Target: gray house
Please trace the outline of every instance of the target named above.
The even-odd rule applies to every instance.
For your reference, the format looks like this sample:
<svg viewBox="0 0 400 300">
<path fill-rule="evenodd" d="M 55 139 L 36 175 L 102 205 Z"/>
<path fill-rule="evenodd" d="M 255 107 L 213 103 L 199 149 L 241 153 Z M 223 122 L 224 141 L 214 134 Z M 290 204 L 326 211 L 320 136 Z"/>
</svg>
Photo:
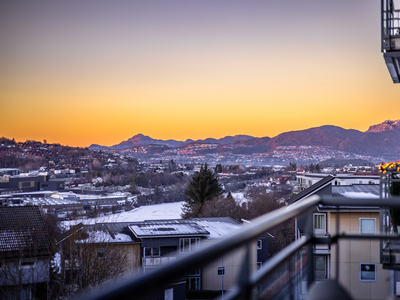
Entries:
<svg viewBox="0 0 400 300">
<path fill-rule="evenodd" d="M 195 218 L 187 220 L 178 219 L 174 220 L 161 220 L 138 222 L 130 223 L 129 228 L 137 240 L 141 242 L 141 261 L 143 269 L 146 272 L 156 267 L 172 262 L 201 248 L 216 239 L 224 237 L 229 234 L 242 228 L 241 224 L 227 217 L 220 217 L 218 218 Z M 240 250 L 226 256 L 221 260 L 212 261 L 200 269 L 193 270 L 179 282 L 170 288 L 173 299 L 184 299 L 185 295 L 185 289 L 194 290 L 229 290 L 236 281 L 240 271 L 240 265 L 246 252 Z M 253 272 L 257 267 L 257 241 L 253 241 L 252 248 L 250 267 Z"/>
<path fill-rule="evenodd" d="M 0 206 L 0 298 L 5 299 L 22 299 L 45 298 L 47 285 L 50 278 L 50 272 L 51 246 L 49 235 L 40 211 L 38 206 L 21 207 L 4 207 Z"/>
</svg>

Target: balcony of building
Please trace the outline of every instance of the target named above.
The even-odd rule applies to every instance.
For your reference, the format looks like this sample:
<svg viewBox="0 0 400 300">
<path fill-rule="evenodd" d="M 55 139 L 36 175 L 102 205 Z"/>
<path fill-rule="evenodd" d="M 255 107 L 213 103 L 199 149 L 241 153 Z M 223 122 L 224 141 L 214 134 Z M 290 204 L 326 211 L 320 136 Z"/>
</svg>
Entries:
<svg viewBox="0 0 400 300">
<path fill-rule="evenodd" d="M 391 77 L 394 83 L 400 83 L 400 1 L 396 0 L 381 0 L 381 33 L 382 37 L 381 42 L 381 50 L 383 53 L 384 59 L 389 71 Z"/>
</svg>

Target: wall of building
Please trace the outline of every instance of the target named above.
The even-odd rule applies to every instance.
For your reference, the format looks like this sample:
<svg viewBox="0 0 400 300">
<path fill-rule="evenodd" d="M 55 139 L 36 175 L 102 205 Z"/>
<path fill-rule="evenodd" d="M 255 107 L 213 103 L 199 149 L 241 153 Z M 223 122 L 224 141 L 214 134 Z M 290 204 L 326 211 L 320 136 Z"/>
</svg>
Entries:
<svg viewBox="0 0 400 300">
<path fill-rule="evenodd" d="M 340 240 L 338 245 L 332 245 L 330 261 L 330 278 L 336 278 L 336 252 L 339 247 L 339 281 L 351 294 L 354 299 L 389 299 L 390 293 L 390 270 L 383 270 L 380 261 L 380 254 L 379 241 L 363 240 Z M 339 233 L 360 234 L 360 218 L 372 218 L 376 219 L 376 233 L 379 233 L 379 212 L 341 212 L 339 219 L 340 224 Z M 360 281 L 360 263 L 368 263 L 375 264 L 376 272 L 376 281 Z M 328 227 L 331 235 L 336 235 L 336 213 L 328 213 Z"/>
<path fill-rule="evenodd" d="M 7 261 L 2 261 L 0 272 L 0 286 L 14 285 L 13 286 L 25 284 L 33 284 L 41 282 L 48 282 L 50 278 L 50 258 L 32 258 L 28 259 L 19 259 Z M 22 266 L 21 261 L 30 261 L 34 263 L 31 265 Z"/>
<path fill-rule="evenodd" d="M 221 290 L 223 285 L 223 290 L 229 290 L 234 287 L 237 282 L 238 277 L 242 269 L 242 263 L 244 259 L 246 252 L 246 248 L 241 248 L 214 261 L 202 269 L 202 288 L 205 290 Z M 250 265 L 249 263 L 250 272 L 252 273 L 256 271 L 256 261 L 257 257 L 256 252 L 256 240 L 250 244 Z M 217 271 L 220 266 L 225 266 L 225 276 L 218 276 Z M 204 241 L 204 245 L 210 241 Z"/>
<path fill-rule="evenodd" d="M 141 248 L 140 244 L 117 244 L 116 242 L 117 245 L 121 250 L 122 251 L 127 254 L 127 259 L 126 266 L 127 268 L 126 273 L 137 273 L 141 271 L 141 265 L 140 250 Z"/>
</svg>

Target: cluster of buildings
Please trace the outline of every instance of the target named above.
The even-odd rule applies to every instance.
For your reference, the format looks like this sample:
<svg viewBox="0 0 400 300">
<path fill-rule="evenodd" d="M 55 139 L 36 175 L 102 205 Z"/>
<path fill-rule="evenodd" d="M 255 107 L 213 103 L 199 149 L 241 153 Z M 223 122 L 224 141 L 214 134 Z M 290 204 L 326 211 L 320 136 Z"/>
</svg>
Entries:
<svg viewBox="0 0 400 300">
<path fill-rule="evenodd" d="M 275 163 L 286 164 L 290 162 L 300 162 L 305 164 L 317 161 L 323 161 L 331 159 L 344 159 L 342 160 L 360 159 L 368 161 L 383 161 L 382 158 L 356 154 L 333 149 L 328 146 L 278 146 L 272 151 L 262 151 L 258 153 L 254 153 L 251 151 L 245 151 L 246 145 L 238 144 L 229 144 L 225 145 L 205 143 L 191 144 L 184 147 L 172 148 L 168 148 L 158 145 L 152 145 L 130 148 L 122 151 L 125 155 L 137 157 L 141 160 L 171 160 L 185 162 L 203 163 L 206 161 L 211 164 L 223 163 L 228 164 L 261 165 Z"/>
<path fill-rule="evenodd" d="M 0 297 L 28 299 L 39 297 L 38 285 L 48 285 L 50 280 L 50 266 L 57 273 L 65 291 L 76 292 L 76 288 L 87 288 L 105 280 L 128 274 L 133 276 L 153 269 L 186 256 L 211 242 L 241 229 L 243 225 L 229 218 L 198 218 L 187 220 L 172 218 L 179 216 L 181 203 L 170 203 L 157 208 L 157 205 L 124 213 L 114 217 L 61 222 L 62 233 L 52 242 L 43 219 L 43 213 L 38 206 L 0 206 L 0 256 L 1 260 L 0 277 Z M 228 290 L 232 288 L 240 271 L 240 263 L 244 251 L 236 251 L 222 260 L 214 261 L 200 269 L 195 270 L 171 286 L 172 294 L 185 296 L 185 289 L 196 290 Z M 256 271 L 268 257 L 268 245 L 265 235 L 261 235 L 252 245 L 251 270 Z M 165 219 L 158 219 L 159 213 L 152 216 L 147 213 L 158 209 Z"/>
<path fill-rule="evenodd" d="M 354 159 L 362 159 L 368 161 L 382 161 L 384 160 L 379 158 L 368 156 L 355 154 L 332 149 L 328 146 L 278 146 L 273 152 L 272 156 L 272 160 L 276 160 L 288 163 L 290 162 L 297 161 L 307 163 L 318 161 L 325 161 L 333 158 L 338 159 L 345 159 L 349 160 Z"/>
<path fill-rule="evenodd" d="M 55 170 L 60 169 L 68 169 L 87 168 L 90 161 L 88 150 L 61 146 L 57 144 L 46 144 L 36 141 L 27 141 L 23 143 L 15 143 L 11 145 L 0 144 L 0 155 L 17 155 L 21 157 L 32 157 L 48 159 L 49 169 Z M 75 156 L 70 154 L 75 153 Z"/>
<path fill-rule="evenodd" d="M 136 274 L 148 271 L 185 256 L 215 240 L 240 230 L 244 225 L 229 218 L 201 218 L 186 220 L 180 218 L 180 207 L 174 203 L 176 212 L 169 217 L 166 208 L 158 215 L 151 217 L 143 213 L 143 207 L 119 214 L 111 214 L 100 219 L 81 216 L 78 221 L 65 221 L 68 214 L 85 210 L 85 207 L 127 206 L 133 201 L 126 194 L 112 195 L 102 195 L 101 191 L 83 194 L 64 190 L 63 181 L 49 179 L 46 173 L 20 174 L 19 169 L 0 169 L 0 214 L 14 216 L 10 218 L 0 218 L 0 246 L 10 244 L 10 239 L 19 238 L 12 246 L 0 249 L 0 290 L 7 295 L 17 291 L 22 299 L 39 292 L 38 283 L 48 284 L 51 261 L 57 261 L 57 267 L 66 285 L 71 289 L 83 282 L 79 275 L 84 267 L 83 257 L 79 255 L 86 245 L 93 252 L 94 262 L 107 263 L 107 257 L 113 256 L 113 265 L 117 265 L 116 257 L 123 259 L 124 273 Z M 400 297 L 400 276 L 391 264 L 391 260 L 382 261 L 381 244 L 377 241 L 361 240 L 343 240 L 336 246 L 317 245 L 314 249 L 314 276 L 317 281 L 324 281 L 337 276 L 341 285 L 356 299 L 382 299 L 382 295 Z M 313 195 L 328 197 L 344 197 L 349 199 L 366 198 L 379 200 L 382 194 L 380 188 L 381 178 L 365 167 L 346 166 L 347 173 L 332 175 L 321 173 L 298 172 L 295 179 L 282 175 L 263 183 L 269 188 L 272 183 L 298 186 L 298 193 L 287 200 L 286 204 L 291 205 L 302 201 Z M 315 237 L 330 237 L 338 232 L 348 234 L 378 234 L 382 225 L 382 215 L 379 207 L 337 207 L 317 206 L 313 214 L 312 220 Z M 234 284 L 240 272 L 239 262 L 244 254 L 239 251 L 224 259 L 211 262 L 200 269 L 194 271 L 169 288 L 173 299 L 184 299 L 184 290 L 229 290 Z M 62 234 L 53 241 L 46 234 L 39 238 L 48 243 L 43 250 L 26 253 L 21 240 L 33 242 L 32 233 L 25 229 L 36 223 L 35 228 L 45 228 L 43 217 L 45 213 L 59 216 L 62 226 Z M 268 259 L 268 240 L 272 237 L 266 232 L 251 244 L 250 269 L 256 273 Z M 309 290 L 299 276 L 297 290 L 298 299 L 305 299 Z M 300 218 L 296 222 L 296 238 L 302 238 L 308 221 Z M 147 163 L 146 168 L 164 170 L 170 165 L 171 161 Z M 21 218 L 21 228 L 13 228 L 20 210 L 22 217 L 27 211 L 32 218 Z M 22 280 L 12 283 L 8 278 L 10 273 L 17 272 Z M 250 176 L 256 174 L 250 170 L 246 175 Z M 340 226 L 338 231 L 336 224 L 338 218 Z M 185 167 L 176 164 L 175 168 Z"/>
</svg>

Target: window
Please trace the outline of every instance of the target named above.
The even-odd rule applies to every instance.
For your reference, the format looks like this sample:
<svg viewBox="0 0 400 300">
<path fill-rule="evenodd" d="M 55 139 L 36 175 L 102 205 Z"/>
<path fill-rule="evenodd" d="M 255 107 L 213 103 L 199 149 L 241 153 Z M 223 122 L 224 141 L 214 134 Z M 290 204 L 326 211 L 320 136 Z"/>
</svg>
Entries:
<svg viewBox="0 0 400 300">
<path fill-rule="evenodd" d="M 97 251 L 97 258 L 105 258 L 105 248 L 98 248 Z"/>
<path fill-rule="evenodd" d="M 182 253 L 189 253 L 194 251 L 197 250 L 200 244 L 200 238 L 181 238 L 180 241 L 180 245 L 179 252 Z"/>
<path fill-rule="evenodd" d="M 200 281 L 200 277 L 191 277 L 186 279 L 186 288 L 189 289 L 196 290 L 200 290 L 201 288 Z"/>
<path fill-rule="evenodd" d="M 327 257 L 323 255 L 315 255 L 314 258 L 314 275 L 315 279 L 326 279 L 327 277 Z"/>
<path fill-rule="evenodd" d="M 22 181 L 24 182 L 19 182 L 19 188 L 25 188 L 34 187 L 34 181 Z"/>
<path fill-rule="evenodd" d="M 23 268 L 34 268 L 36 265 L 36 261 L 33 259 L 22 259 L 20 262 L 20 267 Z"/>
<path fill-rule="evenodd" d="M 257 250 L 263 249 L 262 248 L 262 241 L 263 240 L 259 239 L 257 241 Z"/>
<path fill-rule="evenodd" d="M 160 256 L 176 256 L 177 248 L 176 246 L 163 246 L 165 247 L 160 247 Z"/>
<path fill-rule="evenodd" d="M 225 274 L 225 267 L 221 266 L 220 266 L 218 267 L 217 268 L 217 276 L 224 276 Z"/>
<path fill-rule="evenodd" d="M 325 257 L 323 256 L 316 256 L 314 257 L 315 261 L 315 271 L 325 271 L 326 267 L 325 262 Z"/>
<path fill-rule="evenodd" d="M 375 264 L 367 263 L 360 263 L 360 281 L 376 281 L 376 266 Z"/>
<path fill-rule="evenodd" d="M 321 234 L 325 235 L 326 233 L 326 221 L 325 214 L 317 213 L 313 215 L 314 219 L 313 221 L 314 223 L 314 233 L 322 235 Z"/>
<path fill-rule="evenodd" d="M 376 219 L 374 218 L 360 218 L 360 223 L 359 227 L 360 229 L 360 234 L 375 234 L 376 232 Z"/>
<path fill-rule="evenodd" d="M 144 250 L 144 255 L 147 257 L 156 257 L 160 256 L 160 248 L 158 247 L 145 247 Z"/>
</svg>

